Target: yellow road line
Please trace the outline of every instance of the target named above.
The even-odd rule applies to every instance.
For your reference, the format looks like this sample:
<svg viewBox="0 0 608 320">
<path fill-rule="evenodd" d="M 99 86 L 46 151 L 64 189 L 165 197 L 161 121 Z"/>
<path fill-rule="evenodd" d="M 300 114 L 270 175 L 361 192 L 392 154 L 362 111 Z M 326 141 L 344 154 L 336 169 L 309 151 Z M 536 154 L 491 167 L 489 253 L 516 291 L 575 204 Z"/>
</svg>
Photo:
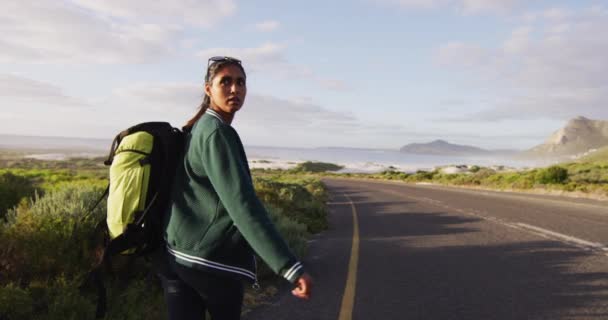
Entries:
<svg viewBox="0 0 608 320">
<path fill-rule="evenodd" d="M 345 193 L 344 195 L 350 203 L 352 208 L 353 222 L 353 237 L 348 272 L 345 288 L 338 320 L 351 320 L 353 311 L 355 294 L 358 263 L 359 249 L 359 229 L 357 213 L 355 205 L 349 197 Z"/>
</svg>

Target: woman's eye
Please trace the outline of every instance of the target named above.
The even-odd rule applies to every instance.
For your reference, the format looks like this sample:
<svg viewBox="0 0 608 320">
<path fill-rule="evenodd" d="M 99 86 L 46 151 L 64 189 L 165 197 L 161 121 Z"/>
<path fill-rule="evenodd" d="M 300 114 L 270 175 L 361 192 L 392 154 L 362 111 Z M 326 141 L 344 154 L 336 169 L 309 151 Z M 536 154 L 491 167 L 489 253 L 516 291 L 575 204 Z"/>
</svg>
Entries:
<svg viewBox="0 0 608 320">
<path fill-rule="evenodd" d="M 237 84 L 240 86 L 244 86 L 245 84 L 245 80 L 241 79 L 239 79 L 238 81 L 237 79 Z"/>
<path fill-rule="evenodd" d="M 229 79 L 223 78 L 225 79 L 221 79 L 220 84 L 223 85 L 228 85 L 230 83 Z"/>
</svg>

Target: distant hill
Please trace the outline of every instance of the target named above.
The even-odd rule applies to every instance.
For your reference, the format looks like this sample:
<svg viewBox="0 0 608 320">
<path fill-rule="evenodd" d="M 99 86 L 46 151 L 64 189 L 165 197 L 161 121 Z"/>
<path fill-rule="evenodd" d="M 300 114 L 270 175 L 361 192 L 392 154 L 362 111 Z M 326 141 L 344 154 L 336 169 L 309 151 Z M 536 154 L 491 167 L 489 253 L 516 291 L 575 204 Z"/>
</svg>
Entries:
<svg viewBox="0 0 608 320">
<path fill-rule="evenodd" d="M 400 148 L 400 152 L 418 154 L 441 155 L 450 155 L 454 156 L 463 155 L 488 155 L 493 153 L 491 151 L 471 146 L 452 144 L 443 140 L 436 140 L 429 143 L 414 143 L 406 145 Z"/>
<path fill-rule="evenodd" d="M 553 133 L 544 143 L 533 148 L 524 153 L 534 156 L 553 157 L 575 156 L 585 153 L 592 149 L 598 149 L 608 145 L 608 121 L 598 120 L 593 120 L 580 116 L 568 121 L 566 126 Z"/>
</svg>

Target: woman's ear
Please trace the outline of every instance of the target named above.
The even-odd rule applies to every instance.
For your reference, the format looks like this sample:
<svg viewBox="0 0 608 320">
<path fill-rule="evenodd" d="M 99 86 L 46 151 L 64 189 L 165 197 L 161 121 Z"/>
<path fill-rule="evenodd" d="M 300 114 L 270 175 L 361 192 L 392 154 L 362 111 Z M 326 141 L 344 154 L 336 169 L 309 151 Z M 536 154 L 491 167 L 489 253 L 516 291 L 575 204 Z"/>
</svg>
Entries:
<svg viewBox="0 0 608 320">
<path fill-rule="evenodd" d="M 211 96 L 211 87 L 209 83 L 205 83 L 204 88 L 204 90 L 207 96 Z"/>
</svg>

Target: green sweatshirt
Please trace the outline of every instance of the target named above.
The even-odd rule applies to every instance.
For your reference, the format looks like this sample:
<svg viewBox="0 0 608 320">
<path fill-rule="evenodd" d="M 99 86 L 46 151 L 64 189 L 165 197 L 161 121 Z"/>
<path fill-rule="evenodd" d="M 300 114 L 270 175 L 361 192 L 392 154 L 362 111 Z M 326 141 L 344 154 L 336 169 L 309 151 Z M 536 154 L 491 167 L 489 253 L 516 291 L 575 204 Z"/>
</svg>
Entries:
<svg viewBox="0 0 608 320">
<path fill-rule="evenodd" d="M 291 252 L 270 219 L 263 205 L 255 193 L 244 148 L 236 131 L 228 124 L 224 123 L 220 116 L 209 108 L 206 113 L 199 119 L 185 139 L 185 156 L 182 164 L 178 167 L 173 190 L 170 212 L 165 220 L 166 239 L 169 253 L 181 264 L 211 272 L 241 277 L 253 281 L 257 280 L 255 259 L 252 249 L 268 264 L 271 269 L 291 282 L 295 282 L 304 271 L 302 265 Z"/>
</svg>

